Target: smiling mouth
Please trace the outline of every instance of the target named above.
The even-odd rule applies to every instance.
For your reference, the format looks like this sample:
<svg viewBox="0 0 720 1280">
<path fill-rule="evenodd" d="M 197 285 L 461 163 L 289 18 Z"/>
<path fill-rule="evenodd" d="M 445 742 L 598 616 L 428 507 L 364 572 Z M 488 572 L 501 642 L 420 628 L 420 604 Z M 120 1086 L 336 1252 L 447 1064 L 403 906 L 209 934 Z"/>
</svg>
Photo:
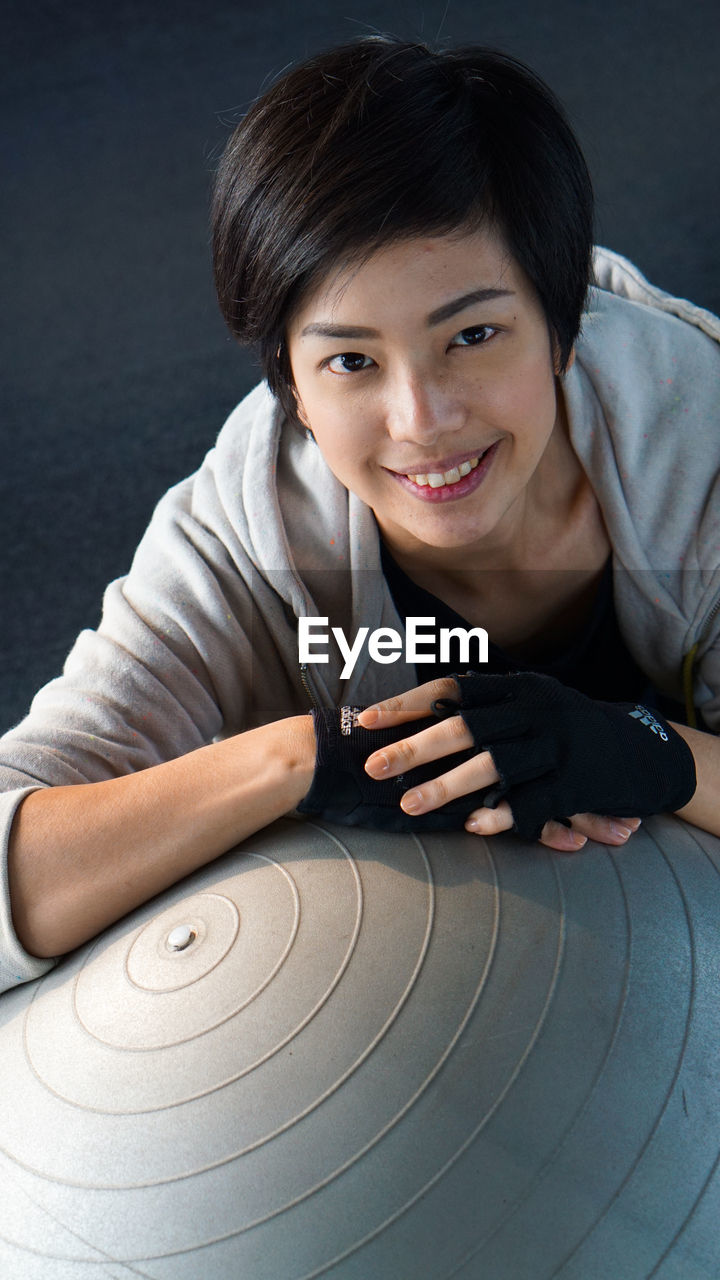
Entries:
<svg viewBox="0 0 720 1280">
<path fill-rule="evenodd" d="M 455 484 L 476 469 L 479 464 L 481 455 L 477 455 L 444 472 L 434 472 L 410 474 L 406 473 L 408 479 L 420 487 L 438 488 Z"/>
<path fill-rule="evenodd" d="M 462 499 L 470 495 L 482 484 L 500 445 L 500 441 L 496 440 L 486 449 L 479 454 L 462 459 L 447 469 L 424 472 L 409 472 L 389 471 L 406 492 L 422 502 L 433 504 L 443 503 Z M 453 461 L 449 458 L 442 461 Z"/>
</svg>

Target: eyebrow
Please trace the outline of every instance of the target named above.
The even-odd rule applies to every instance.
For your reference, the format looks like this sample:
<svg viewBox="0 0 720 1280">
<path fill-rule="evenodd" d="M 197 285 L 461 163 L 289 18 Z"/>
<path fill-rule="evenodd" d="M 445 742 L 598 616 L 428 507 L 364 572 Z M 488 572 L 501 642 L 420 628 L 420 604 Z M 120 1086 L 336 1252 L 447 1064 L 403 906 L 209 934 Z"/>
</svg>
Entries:
<svg viewBox="0 0 720 1280">
<path fill-rule="evenodd" d="M 474 304 L 490 301 L 502 297 L 515 296 L 515 291 L 489 288 L 483 288 L 471 291 L 456 298 L 429 313 L 426 323 L 428 328 L 434 327 Z M 302 331 L 300 337 L 317 336 L 331 338 L 353 339 L 358 338 L 378 338 L 382 336 L 378 330 L 363 326 L 350 326 L 321 322 L 308 324 Z"/>
</svg>

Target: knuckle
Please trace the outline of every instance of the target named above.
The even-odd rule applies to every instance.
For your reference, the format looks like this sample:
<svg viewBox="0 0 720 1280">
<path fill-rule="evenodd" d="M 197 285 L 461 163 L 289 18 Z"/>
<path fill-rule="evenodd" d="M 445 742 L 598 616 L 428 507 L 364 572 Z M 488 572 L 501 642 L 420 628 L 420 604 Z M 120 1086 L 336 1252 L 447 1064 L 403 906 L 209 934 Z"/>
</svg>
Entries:
<svg viewBox="0 0 720 1280">
<path fill-rule="evenodd" d="M 444 777 L 440 777 L 435 779 L 422 790 L 427 791 L 432 801 L 433 806 L 440 806 L 448 802 L 450 795 L 447 783 Z"/>
<path fill-rule="evenodd" d="M 452 677 L 440 677 L 431 682 L 430 687 L 430 692 L 433 699 L 457 695 L 458 689 L 456 682 Z"/>
<path fill-rule="evenodd" d="M 383 714 L 392 716 L 397 714 L 402 710 L 401 698 L 398 696 L 394 696 L 384 701 L 379 705 Z"/>
<path fill-rule="evenodd" d="M 446 728 L 445 730 L 449 737 L 455 740 L 465 740 L 468 735 L 468 731 L 464 721 L 459 715 L 453 715 L 445 722 Z"/>
<path fill-rule="evenodd" d="M 418 753 L 417 747 L 413 739 L 402 739 L 393 745 L 387 752 L 393 761 L 397 759 L 407 766 L 415 763 Z"/>
</svg>

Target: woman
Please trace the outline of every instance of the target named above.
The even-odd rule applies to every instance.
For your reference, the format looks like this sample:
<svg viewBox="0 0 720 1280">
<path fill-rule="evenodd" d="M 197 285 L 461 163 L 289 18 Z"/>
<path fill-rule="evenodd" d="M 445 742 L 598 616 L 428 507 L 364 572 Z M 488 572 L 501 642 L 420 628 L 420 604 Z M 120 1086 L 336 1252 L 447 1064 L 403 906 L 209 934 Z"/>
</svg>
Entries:
<svg viewBox="0 0 720 1280">
<path fill-rule="evenodd" d="M 459 826 L 488 836 L 513 827 L 555 849 L 577 850 L 589 837 L 622 846 L 644 814 L 668 809 L 717 834 L 720 706 L 718 531 L 713 499 L 719 460 L 711 411 L 720 365 L 716 319 L 651 288 L 624 260 L 601 252 L 580 338 L 592 258 L 591 189 L 582 156 L 554 98 L 526 67 L 482 48 L 434 54 L 424 47 L 375 37 L 332 51 L 291 70 L 255 104 L 229 143 L 218 174 L 214 210 L 215 269 L 220 305 L 237 339 L 257 343 L 267 380 L 236 409 L 198 473 L 169 492 L 159 505 L 126 580 L 109 585 L 101 626 L 79 637 L 61 677 L 39 693 L 27 719 L 2 740 L 2 832 L 8 847 L 1 956 L 4 985 L 43 973 L 49 961 L 294 807 L 395 829 Z M 482 674 L 452 679 L 457 662 L 416 666 L 393 642 L 409 615 L 486 630 L 492 659 Z M 677 716 L 684 659 L 695 660 L 694 693 L 705 717 L 702 731 L 663 718 L 661 705 Z M 298 663 L 300 619 L 329 639 Z M 375 637 L 374 657 L 356 647 L 357 636 Z M 349 669 L 330 634 L 358 658 Z"/>
</svg>

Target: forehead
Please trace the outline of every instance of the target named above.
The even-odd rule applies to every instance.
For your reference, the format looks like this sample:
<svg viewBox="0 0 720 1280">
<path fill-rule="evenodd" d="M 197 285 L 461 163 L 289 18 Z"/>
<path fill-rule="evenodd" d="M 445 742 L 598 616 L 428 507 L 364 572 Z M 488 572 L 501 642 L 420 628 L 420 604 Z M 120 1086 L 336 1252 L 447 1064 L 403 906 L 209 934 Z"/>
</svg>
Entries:
<svg viewBox="0 0 720 1280">
<path fill-rule="evenodd" d="M 291 334 L 298 335 L 307 324 L 320 321 L 361 320 L 369 324 L 376 314 L 405 316 L 415 313 L 424 317 L 431 311 L 472 290 L 492 290 L 513 295 L 519 301 L 535 301 L 535 291 L 498 233 L 488 230 L 439 236 L 410 238 L 381 248 L 362 259 L 333 269 L 302 298 L 289 327 Z"/>
</svg>

